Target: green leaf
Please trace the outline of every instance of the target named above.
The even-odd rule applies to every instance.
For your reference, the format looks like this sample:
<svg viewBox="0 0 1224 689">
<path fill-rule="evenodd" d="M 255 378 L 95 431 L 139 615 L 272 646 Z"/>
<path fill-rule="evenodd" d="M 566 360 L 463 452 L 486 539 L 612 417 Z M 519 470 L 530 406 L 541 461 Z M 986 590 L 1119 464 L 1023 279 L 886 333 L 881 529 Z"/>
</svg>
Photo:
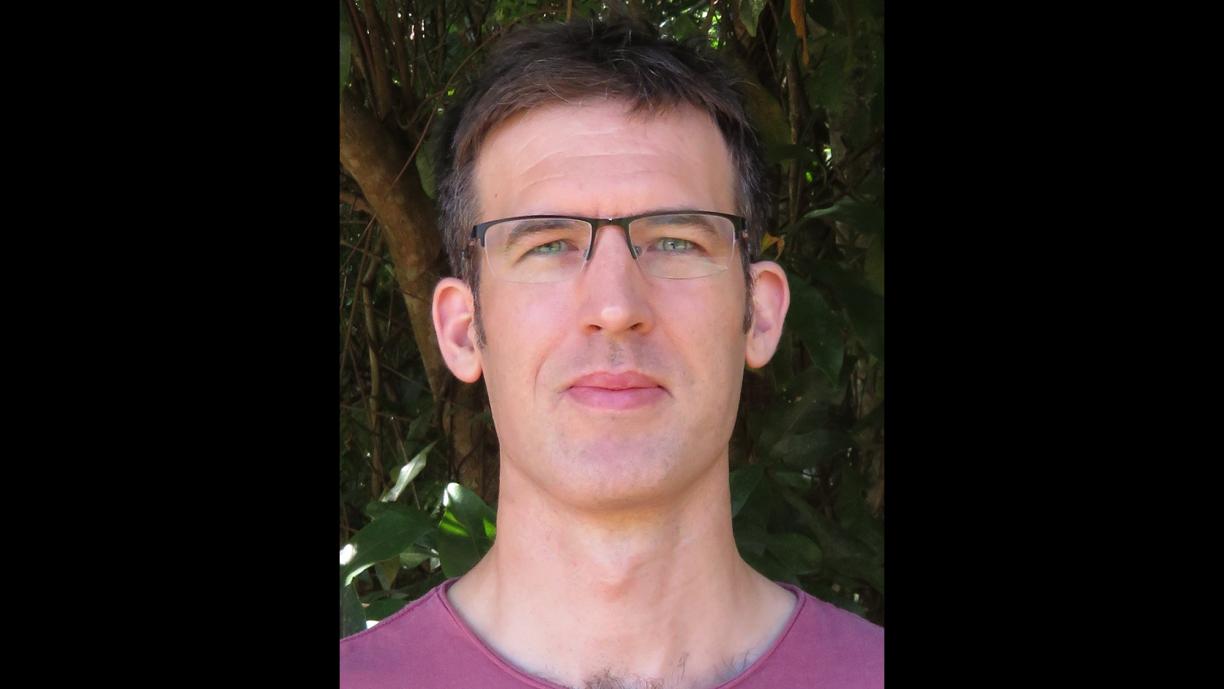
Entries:
<svg viewBox="0 0 1224 689">
<path fill-rule="evenodd" d="M 822 107 L 826 112 L 835 117 L 839 115 L 847 98 L 848 85 L 848 77 L 847 59 L 849 55 L 847 38 L 829 33 L 821 42 L 822 46 L 816 49 L 815 54 L 820 54 L 823 50 L 823 57 L 808 76 L 805 90 L 809 99 L 809 105 L 814 109 Z"/>
<path fill-rule="evenodd" d="M 437 540 L 437 553 L 446 577 L 458 577 L 470 570 L 490 548 L 495 534 L 495 513 L 481 498 L 468 489 L 456 483 L 449 483 L 445 491 L 446 509 L 438 527 Z"/>
<path fill-rule="evenodd" d="M 840 474 L 834 498 L 834 508 L 839 525 L 857 539 L 871 546 L 877 555 L 883 551 L 883 532 L 879 521 L 871 512 L 866 500 L 867 486 L 863 476 L 855 466 L 844 465 Z"/>
<path fill-rule="evenodd" d="M 374 568 L 375 573 L 380 584 L 384 590 L 388 590 L 392 589 L 400 568 L 400 560 L 398 555 L 395 557 L 375 563 Z"/>
<path fill-rule="evenodd" d="M 423 145 L 418 148 L 414 162 L 420 177 L 422 188 L 429 198 L 434 199 L 436 195 L 436 186 L 435 173 L 429 146 Z"/>
<path fill-rule="evenodd" d="M 758 17 L 765 5 L 765 0 L 740 0 L 739 7 L 739 16 L 750 36 L 755 37 L 758 23 Z"/>
<path fill-rule="evenodd" d="M 773 447 L 787 434 L 808 432 L 820 426 L 830 404 L 834 403 L 838 397 L 822 372 L 812 368 L 795 377 L 792 383 L 792 387 L 785 391 L 784 397 L 766 418 L 761 428 L 757 442 L 758 446 L 768 449 Z"/>
<path fill-rule="evenodd" d="M 372 602 L 365 610 L 366 619 L 373 621 L 380 621 L 394 614 L 407 605 L 410 601 L 405 598 L 392 598 L 388 597 Z"/>
<path fill-rule="evenodd" d="M 355 576 L 366 568 L 380 561 L 395 558 L 434 526 L 428 517 L 416 510 L 405 507 L 403 509 L 386 511 L 355 534 L 349 545 L 352 549 L 352 555 L 346 564 L 341 566 L 341 586 L 347 586 Z"/>
<path fill-rule="evenodd" d="M 495 512 L 475 493 L 469 489 L 457 483 L 449 483 L 445 490 L 447 506 L 447 511 L 453 513 L 459 522 L 469 533 L 482 534 L 491 540 L 494 535 L 496 516 Z"/>
<path fill-rule="evenodd" d="M 770 455 L 793 467 L 802 468 L 813 468 L 827 464 L 833 458 L 854 445 L 853 440 L 846 434 L 835 429 L 818 429 L 808 433 L 787 435 L 780 439 L 770 450 Z"/>
<path fill-rule="evenodd" d="M 864 270 L 868 285 L 879 295 L 884 296 L 884 242 L 882 236 L 871 243 L 865 261 Z"/>
<path fill-rule="evenodd" d="M 844 356 L 844 334 L 845 320 L 831 308 L 818 290 L 797 276 L 790 276 L 788 280 L 791 292 L 791 317 L 786 321 L 803 342 L 812 358 L 814 366 L 824 374 L 830 383 L 838 382 Z"/>
<path fill-rule="evenodd" d="M 341 96 L 348 81 L 351 67 L 351 52 L 352 34 L 349 21 L 345 7 L 340 6 L 340 71 L 339 92 Z"/>
<path fill-rule="evenodd" d="M 416 568 L 422 563 L 435 555 L 430 552 L 425 552 L 413 549 L 410 549 L 400 553 L 399 558 L 401 566 L 410 569 Z"/>
<path fill-rule="evenodd" d="M 688 14 L 680 14 L 675 19 L 671 27 L 672 36 L 679 42 L 684 42 L 698 34 L 700 30 L 698 26 Z"/>
<path fill-rule="evenodd" d="M 813 532 L 823 553 L 823 564 L 825 569 L 841 573 L 863 582 L 884 594 L 883 563 L 878 554 L 869 546 L 851 537 L 821 514 L 793 491 L 783 486 L 778 486 L 784 498 L 799 514 L 799 521 Z"/>
<path fill-rule="evenodd" d="M 750 552 L 741 552 L 741 557 L 759 573 L 773 581 L 783 581 L 797 585 L 800 583 L 795 573 L 768 553 L 757 555 Z"/>
<path fill-rule="evenodd" d="M 406 438 L 410 440 L 422 440 L 430 427 L 433 419 L 433 408 L 431 404 L 426 412 L 421 414 L 410 423 Z"/>
<path fill-rule="evenodd" d="M 793 489 L 805 492 L 811 488 L 812 484 L 812 478 L 802 472 L 787 470 L 776 470 L 771 473 L 771 479 L 775 484 L 787 486 Z"/>
<path fill-rule="evenodd" d="M 411 461 L 399 468 L 397 477 L 394 485 L 387 489 L 381 498 L 382 502 L 392 502 L 396 500 L 408 484 L 419 475 L 426 465 L 426 456 L 437 442 L 433 441 L 414 456 Z"/>
<path fill-rule="evenodd" d="M 803 216 L 803 220 L 825 217 L 847 223 L 860 232 L 873 235 L 881 235 L 884 231 L 884 209 L 876 203 L 844 197 L 829 207 L 812 210 Z"/>
<path fill-rule="evenodd" d="M 813 267 L 812 279 L 829 286 L 844 307 L 854 331 L 866 350 L 880 361 L 884 361 L 884 298 L 873 291 L 861 274 L 852 273 L 838 264 L 827 261 L 817 261 Z"/>
<path fill-rule="evenodd" d="M 764 474 L 764 465 L 754 465 L 730 472 L 731 512 L 733 518 L 738 514 L 759 483 Z"/>
<path fill-rule="evenodd" d="M 353 586 L 349 584 L 342 587 L 340 598 L 340 639 L 362 631 L 366 630 L 366 619 L 361 602 Z"/>
<path fill-rule="evenodd" d="M 822 561 L 822 552 L 820 548 L 811 538 L 799 533 L 786 533 L 782 534 L 769 534 L 767 538 L 767 548 L 787 569 L 801 575 L 819 571 Z"/>
<path fill-rule="evenodd" d="M 768 544 L 768 533 L 763 525 L 753 521 L 738 520 L 733 523 L 735 540 L 738 549 L 742 552 L 749 552 L 759 556 L 763 554 Z"/>
</svg>

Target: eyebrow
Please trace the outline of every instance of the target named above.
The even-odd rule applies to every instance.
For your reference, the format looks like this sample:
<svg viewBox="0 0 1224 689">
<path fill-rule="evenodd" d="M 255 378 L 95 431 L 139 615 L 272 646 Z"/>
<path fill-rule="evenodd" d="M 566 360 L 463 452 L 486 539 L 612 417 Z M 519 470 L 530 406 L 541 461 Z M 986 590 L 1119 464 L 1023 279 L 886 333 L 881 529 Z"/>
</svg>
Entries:
<svg viewBox="0 0 1224 689">
<path fill-rule="evenodd" d="M 668 215 L 662 216 L 655 216 L 641 219 L 654 222 L 660 225 L 685 224 L 691 224 L 699 227 L 709 233 L 713 234 L 717 234 L 717 230 L 713 225 L 713 220 L 710 216 L 692 213 L 668 213 L 664 211 Z"/>
<path fill-rule="evenodd" d="M 554 218 L 539 218 L 516 221 L 506 241 L 508 246 L 516 243 L 524 237 L 537 233 L 555 229 L 572 228 L 571 224 L 576 218 L 562 217 Z"/>
</svg>

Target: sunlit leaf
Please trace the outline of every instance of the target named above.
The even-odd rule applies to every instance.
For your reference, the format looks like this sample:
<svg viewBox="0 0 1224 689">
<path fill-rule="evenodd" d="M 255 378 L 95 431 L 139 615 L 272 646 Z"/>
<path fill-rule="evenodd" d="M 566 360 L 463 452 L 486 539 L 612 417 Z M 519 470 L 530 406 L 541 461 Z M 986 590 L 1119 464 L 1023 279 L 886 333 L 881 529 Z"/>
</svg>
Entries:
<svg viewBox="0 0 1224 689">
<path fill-rule="evenodd" d="M 377 562 L 397 557 L 404 550 L 434 526 L 426 515 L 410 508 L 405 507 L 397 510 L 388 510 L 356 533 L 350 543 L 354 550 L 354 555 L 347 565 L 341 567 L 341 585 L 348 585 L 354 577 L 366 568 Z"/>
<path fill-rule="evenodd" d="M 430 443 L 413 457 L 411 461 L 399 468 L 394 485 L 388 488 L 380 499 L 385 502 L 392 502 L 396 500 L 408 484 L 419 475 L 426 465 L 426 457 L 428 453 L 435 445 L 436 441 Z"/>
<path fill-rule="evenodd" d="M 460 576 L 470 570 L 490 548 L 495 534 L 495 513 L 478 495 L 457 483 L 449 483 L 445 491 L 447 506 L 437 532 L 437 549 L 442 568 L 448 578 Z"/>
</svg>

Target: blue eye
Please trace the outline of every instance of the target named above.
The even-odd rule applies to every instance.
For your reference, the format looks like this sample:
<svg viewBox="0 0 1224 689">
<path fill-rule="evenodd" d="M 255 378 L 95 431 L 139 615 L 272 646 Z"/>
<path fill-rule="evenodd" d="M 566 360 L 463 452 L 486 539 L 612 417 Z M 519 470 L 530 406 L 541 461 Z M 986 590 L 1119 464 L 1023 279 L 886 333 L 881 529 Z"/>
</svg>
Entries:
<svg viewBox="0 0 1224 689">
<path fill-rule="evenodd" d="M 667 237 L 659 240 L 656 245 L 660 250 L 667 252 L 685 252 L 693 250 L 695 246 L 691 241 L 683 239 Z"/>
<path fill-rule="evenodd" d="M 559 240 L 533 247 L 528 253 L 538 255 L 551 255 L 560 253 L 566 250 L 566 242 Z"/>
</svg>

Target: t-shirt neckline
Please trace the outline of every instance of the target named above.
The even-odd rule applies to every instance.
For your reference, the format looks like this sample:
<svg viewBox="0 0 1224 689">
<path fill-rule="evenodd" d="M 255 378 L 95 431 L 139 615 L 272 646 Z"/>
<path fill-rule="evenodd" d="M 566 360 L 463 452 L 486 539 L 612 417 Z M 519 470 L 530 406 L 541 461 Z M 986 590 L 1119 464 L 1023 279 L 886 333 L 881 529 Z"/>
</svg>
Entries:
<svg viewBox="0 0 1224 689">
<path fill-rule="evenodd" d="M 475 646 L 501 670 L 520 682 L 537 689 L 571 689 L 525 672 L 503 658 L 470 629 L 450 603 L 447 591 L 459 578 L 455 577 L 446 580 L 437 586 L 431 594 L 436 596 L 453 623 L 463 636 Z M 782 645 L 790 633 L 807 603 L 808 595 L 797 586 L 784 582 L 773 582 L 796 596 L 796 602 L 789 618 L 779 634 L 771 643 L 768 649 L 757 658 L 743 672 L 709 689 L 732 689 L 756 673 Z"/>
</svg>

